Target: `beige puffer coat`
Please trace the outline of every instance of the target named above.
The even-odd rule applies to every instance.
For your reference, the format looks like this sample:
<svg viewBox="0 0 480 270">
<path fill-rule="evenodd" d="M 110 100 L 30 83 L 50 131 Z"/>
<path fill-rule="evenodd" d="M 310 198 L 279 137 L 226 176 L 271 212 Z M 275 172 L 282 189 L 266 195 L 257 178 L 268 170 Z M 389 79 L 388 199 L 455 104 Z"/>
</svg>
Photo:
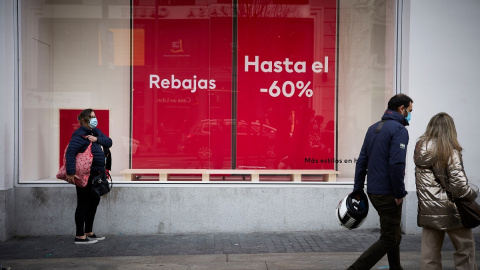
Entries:
<svg viewBox="0 0 480 270">
<path fill-rule="evenodd" d="M 472 200 L 476 198 L 477 194 L 472 188 L 468 186 L 468 180 L 464 171 L 461 153 L 455 150 L 447 168 L 439 168 L 435 166 L 436 160 L 431 151 L 435 146 L 436 141 L 431 141 L 427 144 L 421 140 L 417 142 L 414 153 L 416 184 L 418 200 L 418 211 L 417 222 L 418 226 L 434 229 L 445 230 L 457 229 L 462 227 L 459 215 L 455 205 L 448 197 L 446 192 L 439 183 L 439 180 L 455 198 L 464 198 L 468 200 Z"/>
</svg>

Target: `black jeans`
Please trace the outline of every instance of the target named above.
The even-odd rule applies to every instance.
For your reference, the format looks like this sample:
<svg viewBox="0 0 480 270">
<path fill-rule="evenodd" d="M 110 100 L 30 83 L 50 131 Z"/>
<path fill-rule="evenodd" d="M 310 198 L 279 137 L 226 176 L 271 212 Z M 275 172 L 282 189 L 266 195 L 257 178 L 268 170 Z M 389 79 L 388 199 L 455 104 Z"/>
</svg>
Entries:
<svg viewBox="0 0 480 270">
<path fill-rule="evenodd" d="M 359 257 L 352 266 L 351 265 L 348 269 L 362 270 L 371 269 L 386 253 L 391 270 L 402 270 L 400 259 L 400 250 L 399 248 L 402 236 L 401 235 L 401 226 L 400 226 L 402 211 L 402 204 L 398 205 L 396 203 L 393 195 L 382 195 L 368 194 L 371 203 L 377 211 L 380 218 L 381 234 L 380 239 L 376 242 Z"/>
<path fill-rule="evenodd" d="M 100 197 L 92 196 L 92 185 L 91 180 L 99 173 L 91 171 L 87 186 L 83 188 L 80 187 L 76 187 L 77 199 L 77 205 L 75 213 L 76 232 L 76 236 L 84 236 L 85 233 L 89 233 L 93 231 L 93 225 L 96 212 L 100 201 Z"/>
</svg>

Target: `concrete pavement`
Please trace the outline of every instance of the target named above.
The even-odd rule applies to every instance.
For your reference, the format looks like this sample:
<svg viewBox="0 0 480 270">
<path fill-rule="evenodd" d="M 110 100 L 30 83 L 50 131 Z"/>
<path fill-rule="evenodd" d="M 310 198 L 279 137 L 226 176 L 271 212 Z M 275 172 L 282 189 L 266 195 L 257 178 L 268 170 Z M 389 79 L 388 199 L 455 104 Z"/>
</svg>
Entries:
<svg viewBox="0 0 480 270">
<path fill-rule="evenodd" d="M 271 233 L 237 233 L 201 234 L 129 235 L 106 235 L 106 240 L 90 245 L 74 245 L 72 236 L 52 236 L 18 238 L 5 242 L 0 242 L 0 263 L 4 268 L 21 269 L 134 269 L 256 269 L 345 269 L 367 248 L 378 239 L 379 234 L 378 230 L 363 230 L 342 230 L 335 232 L 293 232 Z M 404 269 L 419 269 L 418 263 L 420 259 L 420 235 L 404 235 L 401 244 L 402 260 Z M 443 249 L 444 269 L 453 269 L 453 247 L 447 236 Z M 373 269 L 388 269 L 388 263 L 384 257 Z M 477 239 L 480 235 L 475 234 L 477 249 L 480 245 Z M 480 258 L 480 253 L 477 251 L 477 262 Z"/>
</svg>

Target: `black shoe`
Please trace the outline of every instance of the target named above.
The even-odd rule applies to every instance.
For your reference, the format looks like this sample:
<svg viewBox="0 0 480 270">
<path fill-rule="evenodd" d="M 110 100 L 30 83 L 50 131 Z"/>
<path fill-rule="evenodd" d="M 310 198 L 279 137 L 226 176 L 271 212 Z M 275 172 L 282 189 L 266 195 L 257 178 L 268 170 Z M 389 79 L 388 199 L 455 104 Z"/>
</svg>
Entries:
<svg viewBox="0 0 480 270">
<path fill-rule="evenodd" d="M 97 234 L 92 234 L 94 235 L 88 236 L 86 237 L 91 240 L 95 240 L 100 241 L 105 239 L 105 237 L 100 237 L 95 235 Z"/>
<path fill-rule="evenodd" d="M 93 244 L 99 242 L 96 240 L 90 239 L 88 238 L 82 239 L 75 237 L 74 243 L 77 244 Z"/>
</svg>

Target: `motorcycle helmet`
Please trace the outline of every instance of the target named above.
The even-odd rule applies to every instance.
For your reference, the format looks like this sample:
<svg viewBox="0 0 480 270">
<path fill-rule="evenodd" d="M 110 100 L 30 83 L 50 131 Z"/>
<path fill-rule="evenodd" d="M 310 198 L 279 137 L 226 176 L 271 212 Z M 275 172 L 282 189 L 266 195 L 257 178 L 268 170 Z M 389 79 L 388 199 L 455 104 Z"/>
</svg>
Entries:
<svg viewBox="0 0 480 270">
<path fill-rule="evenodd" d="M 339 203 L 336 209 L 336 215 L 341 225 L 346 228 L 350 229 L 354 229 L 359 227 L 365 220 L 367 216 L 369 207 L 368 198 L 366 194 L 362 191 L 357 191 L 349 194 L 342 199 Z"/>
</svg>

